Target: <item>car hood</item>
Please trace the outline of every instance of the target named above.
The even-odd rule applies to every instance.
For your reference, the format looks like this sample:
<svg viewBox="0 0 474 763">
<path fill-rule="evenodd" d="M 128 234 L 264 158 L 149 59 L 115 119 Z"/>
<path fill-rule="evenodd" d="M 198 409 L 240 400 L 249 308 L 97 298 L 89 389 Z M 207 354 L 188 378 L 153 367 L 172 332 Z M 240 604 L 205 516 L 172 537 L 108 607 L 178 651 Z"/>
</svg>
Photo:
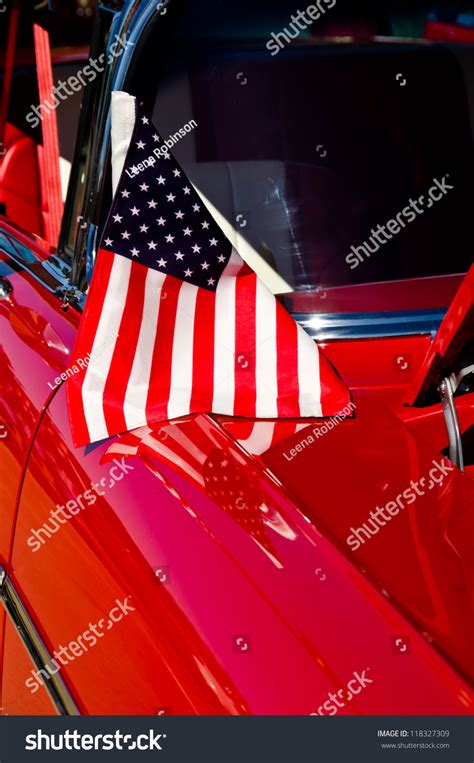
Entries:
<svg viewBox="0 0 474 763">
<path fill-rule="evenodd" d="M 465 616 L 472 608 L 474 558 L 468 540 L 473 533 L 474 483 L 424 443 L 416 441 L 403 422 L 384 406 L 363 398 L 355 400 L 356 418 L 309 421 L 245 421 L 200 414 L 126 434 L 109 446 L 105 460 L 119 457 L 140 458 L 161 483 L 211 533 L 216 542 L 231 555 L 244 578 L 260 590 L 265 601 L 285 619 L 294 637 L 315 653 L 315 636 L 306 631 L 317 623 L 333 621 L 334 605 L 342 609 L 349 620 L 354 615 L 374 637 L 374 621 L 386 607 L 392 641 L 400 632 L 411 642 L 414 653 L 428 649 L 430 663 L 436 650 L 464 676 L 474 676 L 473 642 L 474 623 Z M 413 481 L 421 493 L 355 549 L 348 538 L 370 520 L 370 512 L 389 504 L 411 488 Z M 392 647 L 384 642 L 384 670 L 395 674 L 399 667 L 386 662 Z M 369 597 L 354 607 L 363 587 Z M 434 468 L 443 477 L 438 483 L 429 476 Z M 316 661 L 329 659 L 324 649 Z M 341 583 L 341 573 L 349 577 Z"/>
<path fill-rule="evenodd" d="M 390 409 L 363 398 L 357 401 L 356 419 L 313 423 L 279 439 L 278 424 L 270 431 L 268 424 L 256 422 L 249 437 L 239 440 L 243 446 L 258 451 L 265 447 L 265 436 L 271 439 L 270 446 L 258 454 L 257 458 L 288 492 L 303 513 L 360 570 L 434 643 L 465 672 L 474 677 L 474 621 L 465 614 L 472 611 L 474 572 L 474 556 L 470 542 L 474 531 L 474 481 L 414 434 Z M 237 437 L 241 424 L 230 423 L 223 425 Z"/>
</svg>

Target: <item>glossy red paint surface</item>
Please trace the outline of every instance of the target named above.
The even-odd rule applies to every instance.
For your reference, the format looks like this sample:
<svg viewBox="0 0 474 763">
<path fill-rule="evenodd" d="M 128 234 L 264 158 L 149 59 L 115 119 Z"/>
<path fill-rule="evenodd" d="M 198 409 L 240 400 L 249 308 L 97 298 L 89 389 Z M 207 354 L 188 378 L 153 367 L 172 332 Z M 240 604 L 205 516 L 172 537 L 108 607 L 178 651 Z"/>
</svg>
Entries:
<svg viewBox="0 0 474 763">
<path fill-rule="evenodd" d="M 71 325 L 71 317 L 61 312 L 58 299 L 46 291 L 44 286 L 24 271 L 15 267 L 8 254 L 0 249 L 0 261 L 1 275 L 11 283 L 13 290 L 8 298 L 0 301 L 0 363 L 1 367 L 0 382 L 0 451 L 0 504 L 2 508 L 2 532 L 0 536 L 0 562 L 5 565 L 9 560 L 16 503 L 29 448 L 42 413 L 53 391 L 50 385 L 54 385 L 54 378 L 67 367 L 70 349 L 76 332 Z"/>
<path fill-rule="evenodd" d="M 471 597 L 474 569 L 468 541 L 473 532 L 474 483 L 445 460 L 450 471 L 439 485 L 431 477 L 432 468 L 444 460 L 439 451 L 417 436 L 416 431 L 405 426 L 394 414 L 378 404 L 356 398 L 356 418 L 342 422 L 326 433 L 318 424 L 319 436 L 307 441 L 312 428 L 305 429 L 261 456 L 266 464 L 288 490 L 308 516 L 343 549 L 377 586 L 382 587 L 407 615 L 472 679 L 474 675 L 474 621 L 471 608 Z M 394 502 L 395 516 L 385 513 L 382 526 L 370 524 L 370 512 Z M 421 480 L 418 493 L 396 505 L 397 497 Z M 333 466 L 340 453 L 346 454 L 342 466 L 344 479 L 337 479 Z M 374 534 L 360 529 L 366 523 Z M 349 541 L 355 535 L 360 539 L 359 543 Z M 297 451 L 297 443 L 302 443 L 301 450 Z"/>
<path fill-rule="evenodd" d="M 5 622 L 4 643 L 4 648 L 7 659 L 3 662 L 2 685 L 2 706 L 1 713 L 7 715 L 23 715 L 26 711 L 32 715 L 55 715 L 56 712 L 43 686 L 33 697 L 23 681 L 19 681 L 19 676 L 28 675 L 32 668 L 32 663 L 10 619 L 6 618 Z"/>
<path fill-rule="evenodd" d="M 93 649 L 66 667 L 62 672 L 84 712 L 153 713 L 158 706 L 175 713 L 237 712 L 306 714 L 313 712 L 356 671 L 367 670 L 373 684 L 341 713 L 466 713 L 471 708 L 467 684 L 387 600 L 355 568 L 260 468 L 256 467 L 213 420 L 201 415 L 173 424 L 165 443 L 173 437 L 203 464 L 190 481 L 160 459 L 131 459 L 133 470 L 112 487 L 102 486 L 106 495 L 58 530 L 35 554 L 26 543 L 32 530 L 46 520 L 55 503 L 78 495 L 104 475 L 108 485 L 110 462 L 99 464 L 110 443 L 72 457 L 69 435 L 62 441 L 61 432 L 68 424 L 63 390 L 59 390 L 39 430 L 23 491 L 12 565 L 15 580 L 35 613 L 42 613 L 37 626 L 47 630 L 50 648 L 66 643 L 104 616 L 116 598 L 131 593 L 135 612 L 123 623 L 116 624 Z M 211 498 L 200 486 L 210 456 L 225 459 L 245 475 L 244 498 L 248 510 L 238 521 L 214 492 Z M 392 651 L 395 637 L 409 639 L 410 656 L 406 659 Z M 55 470 L 63 470 L 67 495 L 55 479 Z M 156 567 L 169 577 L 163 585 L 153 572 Z M 238 637 L 250 646 L 244 652 L 238 650 Z M 66 447 L 58 452 L 58 441 Z"/>
<path fill-rule="evenodd" d="M 424 36 L 427 40 L 440 41 L 447 41 L 461 43 L 470 43 L 474 42 L 474 29 L 456 24 L 430 20 L 425 23 Z"/>
<path fill-rule="evenodd" d="M 391 405 L 400 405 L 405 397 L 407 388 L 412 382 L 430 346 L 431 338 L 427 335 L 422 335 L 381 339 L 338 340 L 331 342 L 320 342 L 326 355 L 353 392 L 363 394 Z"/>
<path fill-rule="evenodd" d="M 466 354 L 469 346 L 474 340 L 474 265 L 472 265 L 450 305 L 448 310 L 411 387 L 408 391 L 406 400 L 408 404 L 419 404 L 423 402 L 423 398 L 434 392 L 443 375 L 448 374 L 456 359 L 464 358 L 465 367 L 471 364 L 472 358 Z"/>
<path fill-rule="evenodd" d="M 439 452 L 446 451 L 448 444 L 448 437 L 444 417 L 439 405 L 440 404 L 419 408 L 413 408 L 405 406 L 398 411 L 399 416 L 406 424 L 409 429 L 416 433 L 416 437 L 422 440 L 428 445 Z M 474 393 L 470 393 L 456 399 L 456 407 L 461 434 L 466 433 L 472 425 L 474 414 Z M 473 460 L 471 455 L 466 460 L 466 469 L 468 473 Z"/>
<path fill-rule="evenodd" d="M 94 625 L 106 622 L 100 637 L 61 668 L 61 674 L 82 713 L 130 714 L 304 714 L 315 713 L 358 672 L 368 676 L 367 687 L 338 710 L 343 714 L 465 714 L 473 711 L 467 676 L 472 673 L 471 637 L 472 555 L 466 547 L 473 499 L 472 481 L 455 473 L 354 553 L 344 541 L 352 525 L 363 522 L 378 500 L 387 500 L 425 472 L 434 457 L 440 458 L 439 442 L 425 443 L 432 429 L 441 432 L 439 410 L 408 419 L 371 396 L 394 401 L 409 382 L 398 378 L 389 358 L 409 348 L 418 368 L 426 340 L 377 340 L 358 351 L 347 343 L 325 347 L 341 364 L 340 374 L 351 380 L 358 412 L 354 420 L 346 421 L 289 459 L 305 430 L 274 439 L 268 437 L 269 422 L 218 421 L 202 414 L 155 429 L 161 448 L 128 458 L 110 455 L 110 446 L 121 447 L 117 438 L 85 449 L 72 446 L 63 385 L 54 388 L 54 378 L 67 367 L 80 315 L 71 308 L 64 314 L 59 300 L 28 274 L 13 271 L 8 276 L 13 285 L 12 300 L 0 302 L 0 332 L 7 383 L 1 390 L 2 412 L 15 435 L 0 442 L 1 467 L 12 475 L 12 486 L 0 506 L 14 544 L 11 555 L 6 544 L 2 560 L 50 652 L 79 640 Z M 31 692 L 25 687 L 33 666 L 20 658 L 22 647 L 7 627 L 3 665 L 6 712 L 47 713 L 42 686 Z M 364 381 L 361 354 L 383 357 L 388 376 L 370 377 L 377 371 L 375 358 Z M 128 600 L 133 610 L 109 628 L 109 613 L 118 600 Z M 78 510 L 68 521 L 52 523 L 51 510 L 68 504 Z M 269 444 L 255 452 L 247 442 L 255 427 Z M 34 551 L 33 532 L 44 542 Z M 46 521 L 50 537 L 37 531 Z M 95 501 L 88 503 L 84 494 L 92 489 Z"/>
</svg>

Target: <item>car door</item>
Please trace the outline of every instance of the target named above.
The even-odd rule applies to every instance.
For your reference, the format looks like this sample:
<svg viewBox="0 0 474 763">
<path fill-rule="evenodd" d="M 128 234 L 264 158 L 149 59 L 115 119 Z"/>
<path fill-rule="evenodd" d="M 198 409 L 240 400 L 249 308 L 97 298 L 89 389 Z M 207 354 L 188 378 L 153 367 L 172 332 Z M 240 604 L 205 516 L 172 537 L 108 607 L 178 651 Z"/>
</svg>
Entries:
<svg viewBox="0 0 474 763">
<path fill-rule="evenodd" d="M 3 565 L 9 563 L 16 504 L 29 449 L 41 417 L 54 390 L 54 378 L 64 370 L 70 353 L 73 336 L 70 317 L 61 310 L 62 301 L 54 291 L 61 287 L 60 274 L 42 267 L 47 254 L 34 239 L 19 233 L 6 223 L 2 223 L 0 231 L 0 351 L 2 357 L 0 383 L 2 446 L 0 494 L 3 530 L 0 540 L 0 560 Z"/>
<path fill-rule="evenodd" d="M 19 497 L 30 448 L 44 412 L 56 389 L 55 378 L 66 368 L 74 337 L 70 315 L 66 314 L 62 300 L 56 291 L 64 286 L 70 274 L 68 263 L 57 258 L 51 245 L 45 241 L 44 217 L 50 204 L 41 174 L 46 152 L 41 142 L 41 130 L 31 126 L 31 119 L 24 118 L 30 106 L 38 102 L 37 63 L 31 35 L 31 16 L 26 8 L 15 33 L 15 9 L 2 9 L 12 13 L 2 17 L 7 22 L 3 28 L 10 45 L 2 78 L 5 123 L 2 127 L 0 154 L 0 519 L 0 567 L 2 598 L 5 606 L 0 609 L 1 640 L 3 675 L 1 712 L 50 712 L 52 707 L 46 691 L 39 692 L 33 700 L 26 687 L 18 691 L 17 678 L 20 668 L 30 662 L 13 621 L 4 616 L 9 607 L 23 606 L 9 583 L 13 540 Z M 63 197 L 67 189 L 81 95 L 74 93 L 58 112 L 59 170 Z M 74 59 L 81 60 L 84 51 L 71 48 L 66 57 L 62 51 L 52 53 L 53 76 L 56 80 L 75 72 Z M 84 38 L 84 24 L 78 24 L 78 36 Z M 10 84 L 8 69 L 9 59 L 13 65 Z"/>
<path fill-rule="evenodd" d="M 34 239 L 20 233 L 6 223 L 2 223 L 0 233 L 0 351 L 1 357 L 0 396 L 2 436 L 0 444 L 0 504 L 2 531 L 0 538 L 0 565 L 7 575 L 10 570 L 12 547 L 19 496 L 30 449 L 45 410 L 56 389 L 55 380 L 67 366 L 76 328 L 70 314 L 61 310 L 62 300 L 54 291 L 61 286 L 60 274 L 44 267 L 43 263 L 48 254 Z M 11 694 L 13 665 L 25 663 L 25 653 L 18 634 L 8 620 L 4 643 L 4 675 L 2 705 L 5 712 L 11 712 L 13 708 L 23 706 L 25 711 L 40 712 L 45 709 L 37 697 L 31 704 L 26 696 L 23 702 L 16 704 Z"/>
<path fill-rule="evenodd" d="M 146 512 L 134 518 L 135 507 L 149 503 L 152 512 L 157 504 L 175 523 L 174 499 L 143 465 L 139 470 L 121 463 L 104 466 L 100 460 L 107 446 L 76 451 L 71 443 L 64 382 L 74 370 L 68 364 L 81 314 L 62 299 L 63 275 L 36 241 L 6 223 L 2 225 L 3 298 L 0 302 L 0 334 L 3 357 L 1 381 L 2 419 L 1 467 L 2 517 L 6 530 L 0 572 L 3 605 L 14 617 L 5 621 L 5 608 L 1 609 L 4 629 L 2 712 L 27 714 L 88 712 L 97 714 L 116 713 L 201 712 L 210 714 L 243 712 L 246 705 L 202 638 L 160 582 L 167 555 L 155 537 L 150 548 L 148 536 L 153 523 Z M 60 523 L 58 511 L 61 506 L 74 513 Z M 210 576 L 217 564 L 214 556 L 208 564 Z M 77 517 L 76 506 L 91 509 Z M 163 532 L 169 541 L 179 532 Z"/>
</svg>

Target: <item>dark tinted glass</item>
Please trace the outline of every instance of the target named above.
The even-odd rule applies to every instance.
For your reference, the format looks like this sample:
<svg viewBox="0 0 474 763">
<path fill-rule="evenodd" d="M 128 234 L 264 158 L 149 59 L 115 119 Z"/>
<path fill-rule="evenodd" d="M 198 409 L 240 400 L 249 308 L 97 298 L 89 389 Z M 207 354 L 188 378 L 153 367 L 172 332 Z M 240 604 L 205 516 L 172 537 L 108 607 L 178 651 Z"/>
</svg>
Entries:
<svg viewBox="0 0 474 763">
<path fill-rule="evenodd" d="M 470 70 L 474 56 L 467 47 L 460 56 L 444 46 L 406 43 L 332 44 L 314 38 L 318 21 L 274 56 L 267 46 L 271 30 L 278 34 L 295 11 L 290 2 L 255 8 L 249 3 L 233 5 L 208 1 L 181 13 L 174 36 L 168 28 L 166 54 L 157 52 L 156 41 L 150 41 L 147 63 L 137 93 L 154 102 L 154 123 L 166 138 L 194 119 L 198 126 L 172 147 L 193 182 L 260 255 L 280 273 L 290 288 L 303 289 L 465 272 L 473 258 L 472 212 L 474 208 L 472 139 L 469 114 Z M 399 230 L 385 243 L 370 239 L 377 227 L 397 218 Z M 368 240 L 368 256 L 353 269 L 347 256 Z M 428 189 L 444 179 L 445 194 L 428 208 Z M 152 70 L 150 54 L 154 45 L 156 65 Z M 425 201 L 413 206 L 423 194 Z"/>
</svg>

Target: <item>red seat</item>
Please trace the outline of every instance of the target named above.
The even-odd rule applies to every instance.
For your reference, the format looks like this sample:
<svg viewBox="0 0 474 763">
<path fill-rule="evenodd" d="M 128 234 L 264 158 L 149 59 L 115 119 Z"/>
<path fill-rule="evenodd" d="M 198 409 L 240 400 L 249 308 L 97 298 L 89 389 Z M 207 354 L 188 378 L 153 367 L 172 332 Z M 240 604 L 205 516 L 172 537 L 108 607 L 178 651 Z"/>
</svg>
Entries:
<svg viewBox="0 0 474 763">
<path fill-rule="evenodd" d="M 28 136 L 12 125 L 7 122 L 5 131 L 4 142 L 5 153 L 0 168 L 0 202 L 5 205 L 7 218 L 15 224 L 41 236 L 43 236 L 42 208 L 38 148 L 33 139 Z"/>
</svg>

